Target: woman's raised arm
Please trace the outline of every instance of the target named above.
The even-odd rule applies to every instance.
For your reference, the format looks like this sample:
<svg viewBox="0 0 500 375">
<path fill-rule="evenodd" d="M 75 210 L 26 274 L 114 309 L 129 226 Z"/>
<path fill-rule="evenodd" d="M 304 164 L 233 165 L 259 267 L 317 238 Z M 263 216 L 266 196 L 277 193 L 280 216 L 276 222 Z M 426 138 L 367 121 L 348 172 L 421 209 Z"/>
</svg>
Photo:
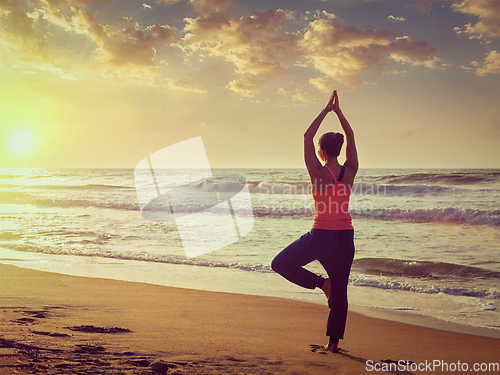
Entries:
<svg viewBox="0 0 500 375">
<path fill-rule="evenodd" d="M 306 166 L 312 181 L 315 182 L 319 182 L 325 175 L 322 167 L 323 167 L 317 156 L 314 144 L 314 138 L 322 122 L 328 113 L 333 110 L 334 97 L 335 91 L 331 96 L 327 105 L 315 119 L 311 124 L 306 131 L 304 135 L 304 158 Z"/>
<path fill-rule="evenodd" d="M 357 151 L 355 143 L 354 133 L 349 123 L 346 118 L 343 114 L 340 108 L 339 103 L 338 96 L 336 91 L 334 91 L 333 96 L 334 100 L 332 106 L 332 110 L 337 114 L 346 138 L 346 160 L 344 166 L 349 169 L 351 173 L 355 175 L 359 167 Z"/>
</svg>

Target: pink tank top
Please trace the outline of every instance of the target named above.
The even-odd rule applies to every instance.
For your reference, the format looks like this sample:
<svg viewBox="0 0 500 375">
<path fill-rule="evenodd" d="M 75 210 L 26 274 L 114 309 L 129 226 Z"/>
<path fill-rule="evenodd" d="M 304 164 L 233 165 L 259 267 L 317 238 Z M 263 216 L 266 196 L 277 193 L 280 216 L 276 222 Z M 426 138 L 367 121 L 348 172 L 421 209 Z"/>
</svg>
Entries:
<svg viewBox="0 0 500 375">
<path fill-rule="evenodd" d="M 315 213 L 314 222 L 312 228 L 315 229 L 342 230 L 353 229 L 351 216 L 348 211 L 349 209 L 349 200 L 351 192 L 351 188 L 336 181 L 334 174 L 328 166 L 325 166 L 332 176 L 334 183 L 333 185 L 328 185 L 326 190 L 316 192 L 313 187 L 312 192 L 315 205 Z"/>
</svg>

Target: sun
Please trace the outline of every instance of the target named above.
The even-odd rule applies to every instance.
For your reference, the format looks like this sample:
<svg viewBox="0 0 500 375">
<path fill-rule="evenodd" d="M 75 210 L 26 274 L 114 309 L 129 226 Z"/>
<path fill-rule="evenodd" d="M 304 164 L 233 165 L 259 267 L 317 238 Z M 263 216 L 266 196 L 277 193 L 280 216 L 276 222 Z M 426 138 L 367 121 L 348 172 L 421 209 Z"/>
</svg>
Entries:
<svg viewBox="0 0 500 375">
<path fill-rule="evenodd" d="M 32 135 L 29 131 L 22 129 L 17 129 L 12 132 L 9 137 L 9 145 L 12 150 L 16 153 L 20 154 L 24 154 L 33 151 L 34 147 L 34 139 Z"/>
</svg>

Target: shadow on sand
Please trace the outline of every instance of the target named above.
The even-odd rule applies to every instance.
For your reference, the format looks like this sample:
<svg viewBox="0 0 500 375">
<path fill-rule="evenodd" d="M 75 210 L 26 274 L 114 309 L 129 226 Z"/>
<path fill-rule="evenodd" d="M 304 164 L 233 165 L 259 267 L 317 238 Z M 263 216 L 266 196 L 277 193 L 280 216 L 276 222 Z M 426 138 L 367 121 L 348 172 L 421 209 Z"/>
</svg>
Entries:
<svg viewBox="0 0 500 375">
<path fill-rule="evenodd" d="M 349 354 L 347 350 L 340 348 L 340 352 L 338 354 L 353 361 L 366 365 L 367 371 L 370 367 L 374 370 L 383 371 L 393 374 L 402 375 L 414 375 L 414 373 L 406 370 L 407 365 L 408 365 L 414 362 L 392 360 L 390 359 L 382 360 L 378 362 L 359 357 Z M 325 348 L 324 346 L 320 345 L 310 344 L 311 352 L 325 355 L 326 354 L 331 354 L 333 355 L 338 353 L 332 353 Z"/>
</svg>

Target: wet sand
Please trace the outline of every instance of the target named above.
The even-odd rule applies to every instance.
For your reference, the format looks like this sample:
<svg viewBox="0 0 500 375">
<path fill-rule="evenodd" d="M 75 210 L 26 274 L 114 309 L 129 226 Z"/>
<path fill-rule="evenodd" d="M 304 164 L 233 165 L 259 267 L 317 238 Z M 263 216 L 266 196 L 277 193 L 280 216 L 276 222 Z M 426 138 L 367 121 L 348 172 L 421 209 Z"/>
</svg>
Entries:
<svg viewBox="0 0 500 375">
<path fill-rule="evenodd" d="M 77 277 L 29 270 L 0 264 L 0 374 L 283 374 L 446 373 L 457 373 L 457 363 L 463 369 L 465 363 L 471 371 L 476 364 L 500 363 L 500 339 L 445 331 L 349 313 L 345 339 L 340 342 L 341 354 L 328 353 L 321 348 L 327 341 L 325 326 L 328 310 L 325 306 L 276 298 L 201 291 L 111 280 Z M 436 366 L 433 373 L 423 366 L 426 362 Z M 447 372 L 433 360 L 449 365 Z M 390 371 L 375 371 L 382 368 Z"/>
</svg>

